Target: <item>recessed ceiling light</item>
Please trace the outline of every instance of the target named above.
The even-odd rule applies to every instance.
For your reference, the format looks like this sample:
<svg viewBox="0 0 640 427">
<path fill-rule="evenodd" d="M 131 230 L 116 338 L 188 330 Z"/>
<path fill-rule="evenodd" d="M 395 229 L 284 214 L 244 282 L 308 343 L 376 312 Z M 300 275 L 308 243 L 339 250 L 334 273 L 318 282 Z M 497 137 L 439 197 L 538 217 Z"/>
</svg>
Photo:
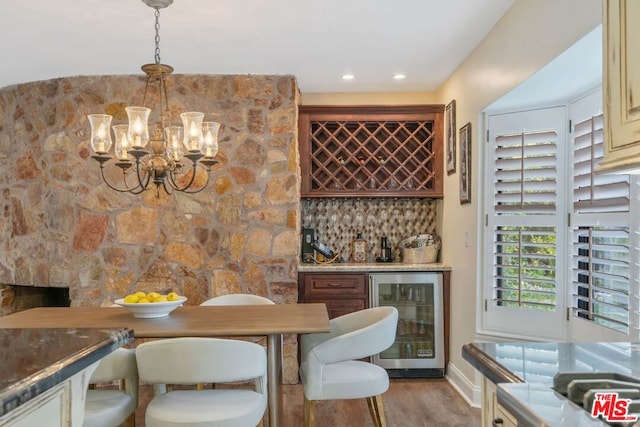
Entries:
<svg viewBox="0 0 640 427">
<path fill-rule="evenodd" d="M 344 74 L 342 77 L 343 80 L 350 80 L 354 79 L 355 76 L 352 74 Z"/>
<path fill-rule="evenodd" d="M 406 75 L 402 74 L 396 74 L 392 77 L 396 80 L 401 80 L 406 78 Z"/>
</svg>

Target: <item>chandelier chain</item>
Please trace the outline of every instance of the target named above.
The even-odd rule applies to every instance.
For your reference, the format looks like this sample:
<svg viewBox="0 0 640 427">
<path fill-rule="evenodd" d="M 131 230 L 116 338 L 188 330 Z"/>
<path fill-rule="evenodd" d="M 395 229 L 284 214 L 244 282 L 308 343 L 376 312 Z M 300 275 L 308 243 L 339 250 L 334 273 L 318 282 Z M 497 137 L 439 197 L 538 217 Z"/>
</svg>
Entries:
<svg viewBox="0 0 640 427">
<path fill-rule="evenodd" d="M 159 19 L 160 15 L 160 11 L 157 7 L 155 10 L 155 61 L 156 65 L 161 63 L 160 54 L 160 37 L 159 33 L 160 27 Z"/>
</svg>

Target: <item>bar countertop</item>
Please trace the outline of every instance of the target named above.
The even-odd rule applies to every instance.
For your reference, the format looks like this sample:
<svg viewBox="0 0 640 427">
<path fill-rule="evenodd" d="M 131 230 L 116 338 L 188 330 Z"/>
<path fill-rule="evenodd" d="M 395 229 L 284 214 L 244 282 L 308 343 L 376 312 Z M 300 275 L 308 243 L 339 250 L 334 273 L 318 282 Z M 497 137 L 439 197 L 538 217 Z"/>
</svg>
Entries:
<svg viewBox="0 0 640 427">
<path fill-rule="evenodd" d="M 133 339 L 133 331 L 126 328 L 105 330 L 106 329 L 79 329 L 75 328 L 57 329 L 12 329 L 0 328 L 0 358 L 2 365 L 0 372 L 0 417 L 6 414 L 93 364 Z"/>
<path fill-rule="evenodd" d="M 300 263 L 297 270 L 302 273 L 307 272 L 405 272 L 440 271 L 451 271 L 451 266 L 439 263 L 407 264 L 409 263 L 395 262 L 365 263 L 338 263 L 334 262 L 329 264 Z"/>
</svg>

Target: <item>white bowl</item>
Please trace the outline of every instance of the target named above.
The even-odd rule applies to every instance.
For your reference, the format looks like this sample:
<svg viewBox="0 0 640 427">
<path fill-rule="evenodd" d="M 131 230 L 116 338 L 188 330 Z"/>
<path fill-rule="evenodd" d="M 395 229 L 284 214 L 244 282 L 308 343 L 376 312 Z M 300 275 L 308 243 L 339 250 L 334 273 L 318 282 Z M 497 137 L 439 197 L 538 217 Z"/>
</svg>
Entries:
<svg viewBox="0 0 640 427">
<path fill-rule="evenodd" d="M 137 318 L 158 318 L 167 317 L 171 311 L 182 305 L 188 298 L 181 296 L 178 300 L 174 301 L 150 303 L 128 303 L 124 302 L 124 299 L 118 299 L 114 301 L 116 304 L 126 308 Z"/>
</svg>

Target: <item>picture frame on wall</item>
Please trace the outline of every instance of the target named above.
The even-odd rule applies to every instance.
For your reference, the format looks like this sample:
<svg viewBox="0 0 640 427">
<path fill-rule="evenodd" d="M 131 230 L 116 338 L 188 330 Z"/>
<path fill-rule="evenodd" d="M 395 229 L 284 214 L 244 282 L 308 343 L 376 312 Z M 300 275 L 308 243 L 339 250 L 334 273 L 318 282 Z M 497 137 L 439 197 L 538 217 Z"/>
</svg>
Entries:
<svg viewBox="0 0 640 427">
<path fill-rule="evenodd" d="M 446 145 L 446 169 L 448 175 L 455 173 L 456 169 L 456 103 L 454 99 L 445 107 Z"/>
<path fill-rule="evenodd" d="M 460 129 L 460 138 L 459 136 L 460 144 L 460 204 L 471 203 L 471 127 L 471 123 L 469 122 Z"/>
</svg>

